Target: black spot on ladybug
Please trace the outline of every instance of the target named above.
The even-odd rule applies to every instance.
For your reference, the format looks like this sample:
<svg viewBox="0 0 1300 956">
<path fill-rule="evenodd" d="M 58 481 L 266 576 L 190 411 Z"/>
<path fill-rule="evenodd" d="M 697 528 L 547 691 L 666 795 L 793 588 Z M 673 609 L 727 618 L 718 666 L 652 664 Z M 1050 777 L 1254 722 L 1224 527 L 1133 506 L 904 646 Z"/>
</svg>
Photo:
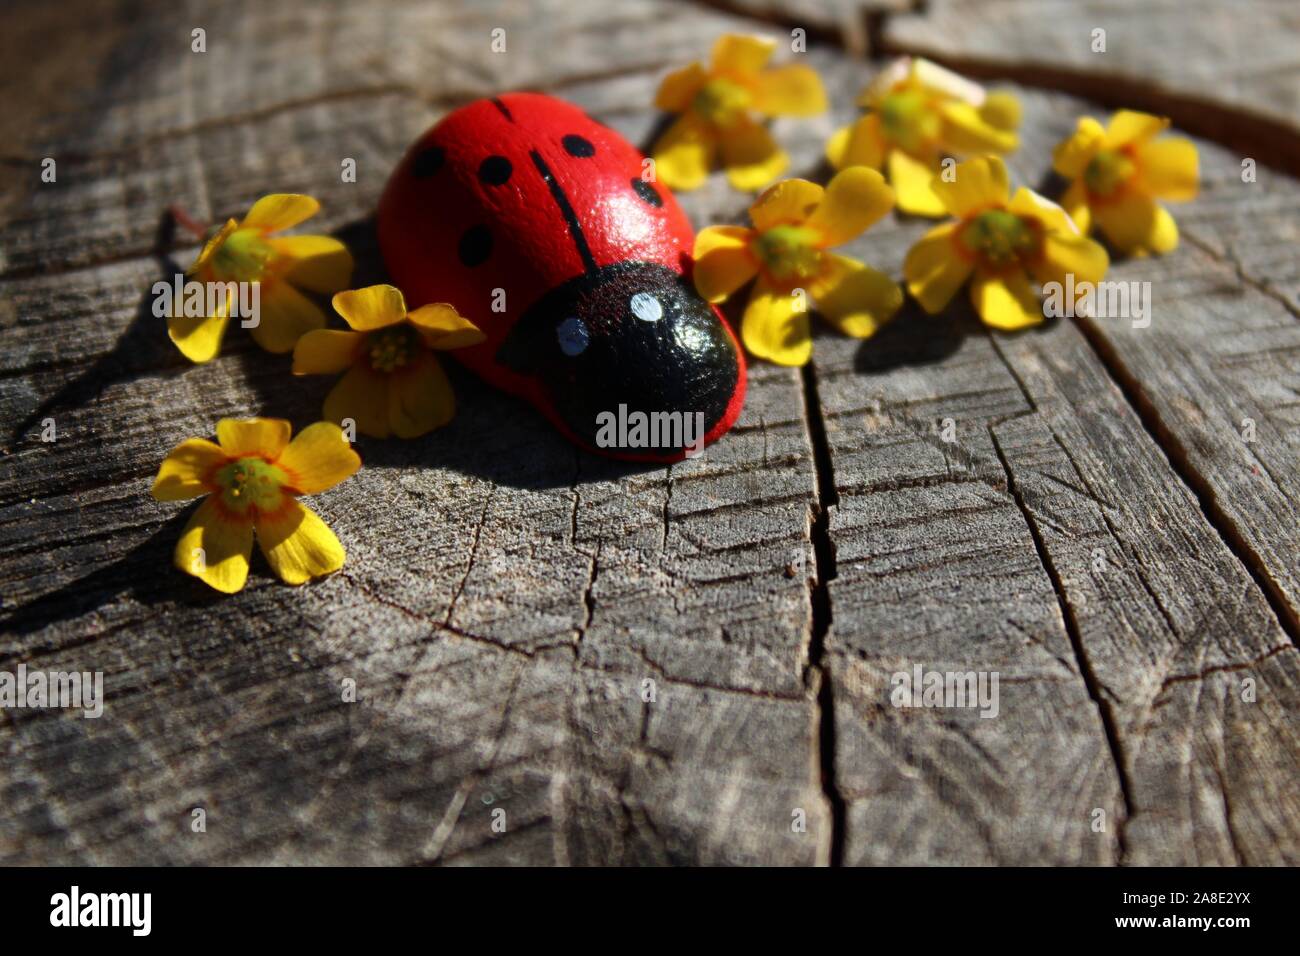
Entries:
<svg viewBox="0 0 1300 956">
<path fill-rule="evenodd" d="M 594 156 L 595 149 L 592 143 L 581 136 L 574 134 L 570 134 L 563 137 L 562 144 L 567 152 L 572 156 L 582 158 Z"/>
<path fill-rule="evenodd" d="M 638 177 L 634 177 L 631 181 L 632 188 L 642 200 L 653 207 L 662 207 L 662 198 L 651 184 Z"/>
<path fill-rule="evenodd" d="M 497 155 L 493 155 L 485 158 L 479 166 L 478 175 L 480 180 L 487 185 L 498 186 L 508 182 L 512 173 L 512 165 L 507 158 Z"/>
<path fill-rule="evenodd" d="M 485 225 L 476 225 L 463 232 L 458 244 L 458 255 L 462 264 L 469 268 L 476 267 L 485 261 L 491 253 L 493 244 L 492 232 Z"/>
<path fill-rule="evenodd" d="M 415 177 L 421 179 L 429 177 L 439 171 L 445 162 L 445 152 L 441 147 L 433 146 L 422 151 L 416 156 L 412 166 L 412 172 Z"/>
</svg>

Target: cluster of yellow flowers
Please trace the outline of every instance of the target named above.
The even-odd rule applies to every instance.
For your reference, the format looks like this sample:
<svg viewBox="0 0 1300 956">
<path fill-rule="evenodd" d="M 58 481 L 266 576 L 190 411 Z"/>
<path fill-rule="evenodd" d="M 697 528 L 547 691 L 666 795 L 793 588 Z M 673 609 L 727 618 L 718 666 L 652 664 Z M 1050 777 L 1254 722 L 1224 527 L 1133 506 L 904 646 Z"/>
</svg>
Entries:
<svg viewBox="0 0 1300 956">
<path fill-rule="evenodd" d="M 255 533 L 272 571 L 292 585 L 339 570 L 346 555 L 336 536 L 318 516 L 298 503 L 298 496 L 323 491 L 353 474 L 362 464 L 339 423 L 352 421 L 359 432 L 376 437 L 417 437 L 448 422 L 455 411 L 450 384 L 432 352 L 479 344 L 485 336 L 448 304 L 430 304 L 408 313 L 401 291 L 387 284 L 345 291 L 353 270 L 352 256 L 338 239 L 318 235 L 277 236 L 317 213 L 318 201 L 304 195 L 278 194 L 259 199 L 241 221 L 229 220 L 205 245 L 186 276 L 203 283 L 257 282 L 261 307 L 251 336 L 270 353 L 293 353 L 293 374 L 343 374 L 324 402 L 323 421 L 311 425 L 290 442 L 290 423 L 278 419 L 222 420 L 216 425 L 217 443 L 192 438 L 175 447 L 162 464 L 151 492 L 161 502 L 208 496 L 185 527 L 174 551 L 175 565 L 220 591 L 233 594 L 245 585 Z M 167 320 L 169 336 L 186 357 L 199 364 L 217 357 L 236 297 L 232 286 L 211 315 L 192 317 L 175 308 Z M 333 306 L 351 330 L 326 330 L 324 311 L 301 291 L 333 295 Z"/>
<path fill-rule="evenodd" d="M 813 352 L 807 311 L 810 298 L 824 317 L 849 337 L 867 338 L 896 313 L 903 301 L 903 289 L 886 275 L 858 261 L 827 251 L 856 237 L 893 208 L 915 216 L 952 218 L 924 235 L 908 252 L 902 270 L 907 289 L 927 313 L 938 313 L 969 280 L 969 298 L 985 324 L 1007 331 L 1036 325 L 1044 318 L 1035 283 L 1061 282 L 1071 274 L 1077 291 L 1102 280 L 1110 264 L 1107 250 L 1087 236 L 1095 225 L 1117 253 L 1138 256 L 1168 252 L 1177 245 L 1177 224 L 1157 200 L 1188 200 L 1198 192 L 1198 157 L 1192 142 L 1178 137 L 1159 138 L 1169 120 L 1123 109 L 1104 126 L 1089 116 L 1053 151 L 1053 169 L 1071 183 L 1058 204 L 1023 186 L 1012 193 L 1002 155 L 1017 148 L 1020 106 L 1014 95 L 992 92 L 922 58 L 903 58 L 886 67 L 864 90 L 858 104 L 867 111 L 857 122 L 834 133 L 826 145 L 826 158 L 837 172 L 825 188 L 798 178 L 775 183 L 749 207 L 752 227 L 714 226 L 700 231 L 695 246 L 695 284 L 710 302 L 722 302 L 757 276 L 740 326 L 744 345 L 754 355 L 782 365 L 803 365 Z M 696 189 L 719 158 L 733 187 L 760 190 L 787 168 L 789 160 L 756 117 L 824 113 L 827 99 L 815 71 L 799 64 L 767 69 L 776 42 L 758 37 L 725 36 L 716 43 L 708 67 L 696 64 L 665 77 L 656 100 L 658 107 L 681 114 L 652 149 L 658 177 L 671 188 Z"/>
<path fill-rule="evenodd" d="M 1034 285 L 1073 278 L 1076 289 L 1101 280 L 1109 265 L 1107 251 L 1086 235 L 1095 224 L 1117 251 L 1135 256 L 1166 252 L 1177 246 L 1177 226 L 1157 199 L 1186 200 L 1196 196 L 1197 151 L 1185 138 L 1157 138 L 1169 121 L 1141 113 L 1120 110 L 1106 126 L 1087 116 L 1053 154 L 1053 168 L 1071 182 L 1059 205 L 1022 186 L 1012 194 L 1001 155 L 1018 147 L 1019 102 L 1010 94 L 990 92 L 926 60 L 902 59 L 884 70 L 861 94 L 865 115 L 829 138 L 825 155 L 837 172 L 825 187 L 796 178 L 770 185 L 749 208 L 752 227 L 712 226 L 698 233 L 693 281 L 708 302 L 722 302 L 754 279 L 741 327 L 743 343 L 752 354 L 779 364 L 803 365 L 812 355 L 808 300 L 842 333 L 866 339 L 900 309 L 904 290 L 887 274 L 829 250 L 852 240 L 895 207 L 912 215 L 953 218 L 925 234 L 907 254 L 903 268 L 907 289 L 927 312 L 940 312 L 967 281 L 972 302 L 986 324 L 1009 331 L 1042 322 L 1042 311 Z M 401 292 L 388 284 L 346 291 L 354 261 L 341 241 L 322 235 L 277 235 L 315 216 L 320 204 L 306 195 L 264 196 L 241 221 L 231 219 L 207 241 L 186 276 L 204 283 L 230 283 L 226 299 L 209 315 L 187 316 L 181 308 L 168 318 L 168 335 L 186 357 L 199 364 L 216 358 L 233 311 L 236 283 L 257 283 L 262 305 L 251 335 L 265 351 L 292 354 L 293 374 L 342 374 L 324 402 L 323 418 L 290 441 L 290 423 L 279 419 L 221 420 L 216 443 L 194 438 L 179 444 L 163 461 L 151 493 L 162 502 L 205 496 L 175 546 L 175 565 L 224 593 L 239 591 L 246 581 L 255 532 L 270 567 L 287 583 L 298 584 L 341 568 L 345 552 L 330 528 L 296 499 L 325 490 L 353 474 L 361 465 L 340 422 L 373 437 L 417 437 L 445 424 L 454 414 L 454 396 L 434 353 L 484 342 L 484 334 L 448 304 L 430 304 L 409 312 Z M 658 178 L 672 189 L 698 188 L 720 161 L 733 187 L 754 192 L 772 182 L 790 163 L 761 121 L 763 117 L 825 113 L 828 104 L 818 75 L 804 64 L 767 68 L 776 43 L 757 37 L 727 35 L 716 41 L 708 67 L 696 63 L 666 76 L 655 99 L 657 107 L 679 115 L 652 149 Z M 348 330 L 325 329 L 325 313 L 305 292 L 330 295 Z"/>
</svg>

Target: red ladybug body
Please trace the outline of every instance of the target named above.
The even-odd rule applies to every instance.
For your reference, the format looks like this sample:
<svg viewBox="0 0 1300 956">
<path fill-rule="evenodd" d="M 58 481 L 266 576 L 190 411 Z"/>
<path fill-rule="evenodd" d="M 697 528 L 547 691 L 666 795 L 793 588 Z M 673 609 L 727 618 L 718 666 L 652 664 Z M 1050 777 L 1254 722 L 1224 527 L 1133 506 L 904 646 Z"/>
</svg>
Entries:
<svg viewBox="0 0 1300 956">
<path fill-rule="evenodd" d="M 545 95 L 520 93 L 477 101 L 451 113 L 418 140 L 392 175 L 380 203 L 377 229 L 386 266 L 411 306 L 448 301 L 487 334 L 484 344 L 450 353 L 486 380 L 533 403 L 570 439 L 597 453 L 637 460 L 675 461 L 683 457 L 692 438 L 675 447 L 651 446 L 632 432 L 612 444 L 600 425 L 614 415 L 678 413 L 701 425 L 705 444 L 725 433 L 741 412 L 746 380 L 743 354 L 724 318 L 695 292 L 689 279 L 694 235 L 689 222 L 668 190 L 643 180 L 642 155 L 622 137 L 573 106 Z"/>
</svg>

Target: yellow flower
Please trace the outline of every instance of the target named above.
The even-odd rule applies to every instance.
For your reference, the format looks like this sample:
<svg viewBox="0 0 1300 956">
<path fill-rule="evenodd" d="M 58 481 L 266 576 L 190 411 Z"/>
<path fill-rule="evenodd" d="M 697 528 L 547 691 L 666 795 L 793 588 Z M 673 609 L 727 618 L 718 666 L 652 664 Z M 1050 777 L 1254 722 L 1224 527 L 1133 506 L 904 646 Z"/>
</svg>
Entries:
<svg viewBox="0 0 1300 956">
<path fill-rule="evenodd" d="M 270 566 L 283 581 L 295 585 L 340 569 L 346 553 L 333 533 L 317 515 L 297 502 L 298 496 L 324 491 L 356 472 L 361 462 L 337 426 L 323 421 L 309 426 L 290 442 L 291 425 L 285 420 L 256 418 L 247 420 L 221 419 L 216 428 L 218 443 L 192 438 L 178 445 L 162 463 L 151 492 L 158 501 L 176 501 L 207 495 L 182 532 L 173 555 L 176 566 L 223 593 L 235 593 L 245 586 L 254 533 Z"/>
<path fill-rule="evenodd" d="M 402 292 L 389 284 L 336 293 L 332 303 L 352 331 L 316 330 L 303 335 L 294 349 L 293 372 L 300 375 L 346 372 L 325 399 L 323 417 L 336 423 L 350 417 L 362 433 L 382 439 L 394 434 L 402 438 L 416 437 L 448 423 L 455 411 L 454 396 L 445 374 L 430 350 L 451 350 L 485 342 L 485 335 L 448 304 L 428 304 L 408 314 Z"/>
<path fill-rule="evenodd" d="M 858 104 L 870 111 L 849 127 L 840 128 L 827 142 L 827 160 L 837 169 L 858 165 L 887 170 L 889 181 L 897 193 L 899 210 L 911 214 L 935 217 L 944 215 L 944 206 L 930 186 L 944 156 L 961 157 L 984 154 L 1001 154 L 1014 150 L 1019 142 L 1015 131 L 1020 121 L 1020 103 L 1011 93 L 987 93 L 981 87 L 924 59 L 905 57 L 893 62 L 863 91 Z"/>
<path fill-rule="evenodd" d="M 1082 283 L 1097 283 L 1103 278 L 1110 262 L 1103 246 L 1082 236 L 1063 209 L 1032 191 L 1021 187 L 1010 199 L 1007 171 L 1000 157 L 986 156 L 957 164 L 953 182 L 937 176 L 933 188 L 956 221 L 933 228 L 908 251 L 903 270 L 910 292 L 930 315 L 942 310 L 971 275 L 970 297 L 983 322 L 998 329 L 1013 330 L 1041 323 L 1044 313 L 1030 277 L 1040 283 L 1057 282 L 1067 289 L 1066 274 L 1073 274 L 1076 292 L 1083 293 Z"/>
<path fill-rule="evenodd" d="M 902 291 L 888 276 L 857 261 L 825 250 L 851 240 L 892 209 L 894 194 L 877 171 L 856 167 L 837 174 L 825 188 L 799 178 L 782 181 L 761 194 L 749 209 L 754 228 L 716 226 L 703 229 L 696 238 L 694 279 L 698 292 L 712 304 L 723 301 L 757 274 L 757 279 L 742 320 L 742 338 L 750 353 L 780 365 L 804 365 L 813 353 L 806 301 L 811 296 L 821 313 L 843 333 L 860 339 L 871 335 L 896 312 L 902 301 Z"/>
<path fill-rule="evenodd" d="M 719 155 L 732 187 L 747 191 L 758 190 L 776 178 L 788 165 L 788 158 L 753 114 L 810 116 L 825 112 L 828 104 L 820 79 L 812 68 L 800 64 L 764 69 L 776 47 L 775 41 L 755 36 L 725 35 L 716 41 L 708 69 L 697 63 L 669 74 L 661 84 L 654 103 L 658 109 L 681 115 L 656 142 L 652 150 L 657 178 L 673 190 L 692 190 L 703 184 Z"/>
<path fill-rule="evenodd" d="M 346 286 L 353 267 L 352 257 L 340 241 L 331 237 L 310 235 L 281 237 L 271 235 L 305 221 L 319 211 L 319 203 L 309 196 L 293 194 L 271 194 L 257 201 L 241 222 L 231 219 L 208 241 L 186 274 L 192 281 L 228 283 L 259 282 L 260 309 L 257 324 L 250 329 L 255 340 L 265 350 L 281 354 L 290 351 L 301 334 L 325 324 L 322 310 L 297 289 L 329 294 Z M 187 358 L 196 363 L 208 362 L 217 355 L 228 322 L 235 288 L 232 284 L 223 302 L 212 315 L 196 317 L 174 315 L 167 318 L 170 338 Z"/>
<path fill-rule="evenodd" d="M 1080 117 L 1074 134 L 1054 148 L 1053 169 L 1071 182 L 1061 203 L 1085 235 L 1094 223 L 1118 251 L 1137 256 L 1171 251 L 1177 246 L 1178 232 L 1175 220 L 1156 200 L 1186 201 L 1195 198 L 1198 190 L 1198 154 L 1192 142 L 1182 137 L 1154 138 L 1168 127 L 1170 120 L 1139 112 L 1123 110 L 1114 113 L 1105 129 L 1093 117 Z"/>
</svg>

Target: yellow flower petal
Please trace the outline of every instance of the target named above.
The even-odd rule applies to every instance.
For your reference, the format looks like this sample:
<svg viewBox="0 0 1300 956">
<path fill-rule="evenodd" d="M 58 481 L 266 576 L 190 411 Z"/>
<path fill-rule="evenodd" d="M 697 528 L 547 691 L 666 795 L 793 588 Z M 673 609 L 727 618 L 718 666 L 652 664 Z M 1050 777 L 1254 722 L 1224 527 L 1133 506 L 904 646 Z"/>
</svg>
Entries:
<svg viewBox="0 0 1300 956">
<path fill-rule="evenodd" d="M 254 227 L 265 233 L 276 232 L 293 227 L 313 216 L 319 211 L 320 206 L 318 201 L 311 197 L 299 194 L 272 194 L 258 200 L 240 224 L 241 227 Z"/>
<path fill-rule="evenodd" d="M 808 290 L 814 298 L 818 311 L 829 320 L 844 334 L 856 338 L 868 338 L 893 317 L 902 304 L 903 294 L 897 283 L 883 273 L 855 260 L 835 254 L 827 254 L 828 269 Z"/>
<path fill-rule="evenodd" d="M 1130 255 L 1140 255 L 1169 252 L 1177 246 L 1178 231 L 1172 216 L 1150 197 L 1133 191 L 1127 191 L 1114 201 L 1099 203 L 1092 207 L 1093 218 L 1097 226 L 1118 252 Z"/>
<path fill-rule="evenodd" d="M 933 188 L 936 170 L 898 149 L 889 150 L 887 161 L 890 183 L 895 192 L 898 208 L 903 212 L 915 215 L 933 217 L 943 216 L 946 210 L 943 202 Z"/>
<path fill-rule="evenodd" d="M 875 75 L 856 101 L 856 105 L 865 108 L 876 108 L 885 95 L 902 85 L 916 85 L 916 66 L 923 63 L 929 66 L 928 61 L 915 60 L 907 55 L 894 59 Z"/>
<path fill-rule="evenodd" d="M 224 300 L 212 316 L 190 317 L 179 315 L 167 316 L 168 336 L 187 359 L 196 363 L 206 363 L 217 356 L 229 319 L 230 306 L 234 287 L 230 286 Z"/>
<path fill-rule="evenodd" d="M 757 272 L 758 265 L 749 249 L 749 243 L 755 233 L 748 228 L 732 226 L 712 226 L 701 230 L 697 235 L 694 248 L 694 282 L 698 293 L 710 303 L 721 302 L 752 278 Z"/>
<path fill-rule="evenodd" d="M 346 287 L 351 277 L 354 262 L 351 255 L 343 243 L 333 237 L 310 235 L 273 238 L 270 243 L 276 251 L 291 261 L 284 276 L 294 285 L 319 293 L 333 293 Z"/>
<path fill-rule="evenodd" d="M 282 279 L 261 283 L 261 304 L 258 324 L 250 329 L 253 338 L 264 350 L 278 354 L 291 352 L 300 337 L 307 332 L 325 326 L 325 315 L 318 306 Z"/>
<path fill-rule="evenodd" d="M 919 86 L 924 90 L 940 94 L 943 99 L 962 101 L 973 104 L 981 103 L 985 95 L 983 88 L 979 85 L 955 72 L 923 58 L 917 57 L 910 59 L 908 74 L 911 85 Z"/>
<path fill-rule="evenodd" d="M 722 36 L 716 41 L 712 51 L 711 66 L 713 71 L 743 75 L 756 73 L 766 65 L 775 50 L 776 44 L 774 40 L 764 37 L 748 35 L 727 34 Z"/>
<path fill-rule="evenodd" d="M 654 104 L 657 109 L 674 113 L 683 113 L 690 107 L 695 96 L 708 79 L 708 75 L 700 63 L 692 63 L 690 66 L 671 72 L 663 79 L 657 91 Z"/>
<path fill-rule="evenodd" d="M 437 359 L 430 353 L 424 352 L 409 366 L 388 376 L 387 399 L 388 426 L 398 438 L 414 438 L 447 424 L 455 414 L 455 401 L 451 386 Z"/>
<path fill-rule="evenodd" d="M 718 143 L 728 179 L 733 188 L 743 191 L 755 191 L 764 187 L 779 175 L 788 165 L 788 156 L 779 147 L 763 125 L 747 119 L 742 119 L 723 133 Z"/>
<path fill-rule="evenodd" d="M 1044 237 L 1042 255 L 1032 266 L 1033 274 L 1040 284 L 1059 282 L 1063 288 L 1067 285 L 1066 276 L 1072 274 L 1076 289 L 1083 283 L 1097 283 L 1103 279 L 1109 265 L 1109 257 L 1102 245 L 1090 239 L 1071 234 L 1053 234 Z"/>
<path fill-rule="evenodd" d="M 1198 153 L 1192 141 L 1179 137 L 1170 137 L 1143 144 L 1137 148 L 1137 157 L 1142 184 L 1152 195 L 1174 201 L 1187 201 L 1195 198 L 1198 191 Z"/>
<path fill-rule="evenodd" d="M 242 589 L 246 581 L 253 540 L 253 527 L 250 521 L 232 519 L 222 510 L 215 497 L 209 497 L 199 507 L 189 521 L 177 542 L 174 552 L 174 563 L 177 568 L 198 578 L 222 593 L 235 593 Z"/>
<path fill-rule="evenodd" d="M 743 316 L 741 330 L 742 339 L 747 349 L 756 356 L 782 365 L 799 366 L 806 364 L 813 353 L 809 318 L 806 310 L 799 310 L 797 301 L 790 293 L 773 290 L 761 280 L 755 287 Z"/>
<path fill-rule="evenodd" d="M 931 230 L 909 250 L 902 268 L 909 291 L 929 314 L 936 314 L 944 309 L 969 276 L 973 268 L 973 262 L 959 254 L 955 242 L 955 236 L 960 224 L 948 223 Z"/>
<path fill-rule="evenodd" d="M 1014 94 L 1003 91 L 994 91 L 987 93 L 983 104 L 979 109 L 980 117 L 987 123 L 999 129 L 1011 131 L 1019 128 L 1022 110 L 1020 101 Z"/>
<path fill-rule="evenodd" d="M 679 117 L 656 142 L 652 149 L 656 178 L 671 189 L 684 191 L 696 189 L 707 179 L 716 149 L 712 131 L 694 114 L 688 112 Z"/>
<path fill-rule="evenodd" d="M 352 366 L 357 357 L 363 338 L 362 332 L 319 329 L 308 332 L 299 338 L 294 348 L 292 372 L 297 375 L 310 374 L 328 374 L 341 372 Z"/>
<path fill-rule="evenodd" d="M 300 585 L 313 578 L 337 571 L 344 563 L 346 553 L 335 535 L 317 515 L 293 498 L 286 498 L 283 506 L 273 514 L 259 516 L 257 523 L 258 540 L 262 551 L 273 570 L 282 580 L 291 585 Z"/>
<path fill-rule="evenodd" d="M 838 170 L 850 166 L 861 165 L 880 170 L 884 164 L 885 144 L 880 129 L 880 119 L 878 114 L 870 113 L 849 126 L 836 131 L 827 143 L 826 156 L 832 167 Z"/>
<path fill-rule="evenodd" d="M 999 128 L 987 122 L 979 109 L 969 103 L 950 101 L 940 105 L 939 112 L 944 122 L 942 140 L 946 150 L 959 155 L 977 155 L 983 153 L 1005 153 L 1014 150 L 1018 144 L 1016 132 Z"/>
<path fill-rule="evenodd" d="M 1078 119 L 1075 132 L 1068 138 L 1060 143 L 1054 148 L 1052 161 L 1053 169 L 1062 176 L 1072 180 L 1080 177 L 1105 141 L 1105 130 L 1095 118 L 1085 116 Z"/>
<path fill-rule="evenodd" d="M 407 314 L 406 303 L 400 290 L 389 284 L 378 284 L 359 289 L 340 292 L 333 296 L 332 303 L 334 308 L 355 331 L 369 331 L 389 326 L 405 320 Z"/>
<path fill-rule="evenodd" d="M 467 319 L 459 314 L 451 304 L 436 303 L 423 306 L 410 313 L 407 318 L 421 331 L 422 338 L 430 348 L 438 350 L 450 350 L 472 346 L 486 341 L 486 335 Z"/>
<path fill-rule="evenodd" d="M 754 105 L 759 112 L 768 115 L 814 116 L 826 112 L 829 104 L 820 78 L 814 69 L 801 63 L 765 70 L 758 78 L 757 96 Z"/>
<path fill-rule="evenodd" d="M 198 256 L 187 271 L 186 275 L 195 275 L 205 268 L 217 250 L 238 227 L 238 222 L 233 219 L 229 219 L 219 232 L 212 236 L 205 244 Z"/>
<path fill-rule="evenodd" d="M 322 420 L 307 427 L 294 437 L 277 459 L 277 464 L 290 475 L 293 490 L 303 494 L 313 494 L 328 489 L 355 473 L 361 465 L 361 460 L 337 424 Z"/>
<path fill-rule="evenodd" d="M 1178 227 L 1174 218 L 1163 206 L 1157 205 L 1156 210 L 1154 227 L 1148 237 L 1147 248 L 1150 252 L 1157 254 L 1164 254 L 1172 251 L 1177 247 L 1179 239 Z"/>
<path fill-rule="evenodd" d="M 217 439 L 222 451 L 231 458 L 247 455 L 258 455 L 272 461 L 277 459 L 288 443 L 291 432 L 291 425 L 287 420 L 264 418 L 247 419 L 221 419 L 216 426 Z"/>
<path fill-rule="evenodd" d="M 189 499 L 212 491 L 207 482 L 208 477 L 227 460 L 226 454 L 214 443 L 201 439 L 189 439 L 176 446 L 162 462 L 150 494 L 158 501 L 172 501 Z"/>
<path fill-rule="evenodd" d="M 890 211 L 894 204 L 894 190 L 888 186 L 879 171 L 863 166 L 854 166 L 837 173 L 828 184 L 823 199 L 805 223 L 821 235 L 824 247 L 834 247 L 850 241 Z"/>
<path fill-rule="evenodd" d="M 1019 270 L 1006 273 L 993 275 L 977 273 L 970 287 L 971 301 L 984 323 L 1002 330 L 1011 331 L 1039 324 L 1043 321 L 1042 304 L 1025 274 Z"/>
<path fill-rule="evenodd" d="M 749 207 L 749 214 L 756 230 L 761 232 L 782 224 L 803 224 L 824 199 L 825 191 L 821 186 L 803 179 L 786 179 L 773 185 L 763 192 Z"/>
<path fill-rule="evenodd" d="M 1130 143 L 1139 143 L 1154 137 L 1168 127 L 1170 121 L 1166 118 L 1131 110 L 1120 110 L 1113 114 L 1106 128 L 1104 146 L 1109 149 L 1117 149 Z"/>
<path fill-rule="evenodd" d="M 387 438 L 389 434 L 387 403 L 387 377 L 376 372 L 366 363 L 358 363 L 348 370 L 334 386 L 326 398 L 323 407 L 323 418 L 341 424 L 350 418 L 355 424 L 357 431 L 375 438 Z"/>
<path fill-rule="evenodd" d="M 1041 224 L 1047 232 L 1058 232 L 1070 235 L 1077 235 L 1079 231 L 1076 224 L 1062 207 L 1026 187 L 1020 187 L 1006 206 L 1009 212 L 1035 220 Z"/>
<path fill-rule="evenodd" d="M 957 218 L 962 219 L 988 208 L 1007 204 L 1009 197 L 1009 182 L 1006 167 L 1002 160 L 995 156 L 981 156 L 957 164 L 952 181 L 946 181 L 941 177 L 936 177 L 932 184 L 933 190 L 943 203 L 948 212 Z"/>
<path fill-rule="evenodd" d="M 1089 208 L 1087 190 L 1082 180 L 1075 180 L 1067 189 L 1061 198 L 1061 205 L 1078 229 L 1079 233 L 1085 235 L 1089 233 L 1092 223 L 1091 212 Z"/>
</svg>

